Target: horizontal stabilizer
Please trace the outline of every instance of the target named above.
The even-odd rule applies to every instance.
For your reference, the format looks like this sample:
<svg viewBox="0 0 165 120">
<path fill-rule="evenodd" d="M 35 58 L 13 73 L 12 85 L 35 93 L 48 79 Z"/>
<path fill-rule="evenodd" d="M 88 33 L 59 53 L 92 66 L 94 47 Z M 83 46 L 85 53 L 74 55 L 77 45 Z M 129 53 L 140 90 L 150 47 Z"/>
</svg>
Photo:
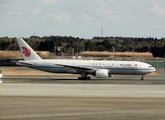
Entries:
<svg viewBox="0 0 165 120">
<path fill-rule="evenodd" d="M 17 65 L 26 66 L 33 66 L 35 64 L 33 63 L 29 63 L 28 61 L 28 63 L 24 61 L 17 61 L 16 63 Z"/>
</svg>

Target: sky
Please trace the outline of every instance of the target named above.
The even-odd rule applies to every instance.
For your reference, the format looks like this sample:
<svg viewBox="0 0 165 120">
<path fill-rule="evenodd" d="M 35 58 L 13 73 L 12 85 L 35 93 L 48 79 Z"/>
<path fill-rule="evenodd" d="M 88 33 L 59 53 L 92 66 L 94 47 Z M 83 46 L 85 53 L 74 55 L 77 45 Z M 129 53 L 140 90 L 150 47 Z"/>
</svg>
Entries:
<svg viewBox="0 0 165 120">
<path fill-rule="evenodd" d="M 91 39 L 96 36 L 108 37 L 112 36 L 127 37 L 149 37 L 160 38 L 165 37 L 165 0 L 0 0 L 0 37 L 6 37 L 4 36 L 13 37 L 23 37 L 28 38 L 33 35 L 40 36 L 40 37 L 53 35 L 56 36 L 69 36 L 82 38 L 87 39 Z"/>
</svg>

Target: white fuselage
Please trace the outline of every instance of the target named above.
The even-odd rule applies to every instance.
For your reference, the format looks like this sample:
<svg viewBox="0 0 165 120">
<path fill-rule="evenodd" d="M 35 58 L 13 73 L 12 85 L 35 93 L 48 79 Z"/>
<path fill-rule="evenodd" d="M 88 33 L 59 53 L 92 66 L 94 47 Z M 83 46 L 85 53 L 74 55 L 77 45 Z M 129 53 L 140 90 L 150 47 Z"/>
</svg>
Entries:
<svg viewBox="0 0 165 120">
<path fill-rule="evenodd" d="M 143 75 L 156 71 L 156 69 L 149 64 L 141 62 L 135 61 L 116 61 L 92 60 L 70 60 L 60 59 L 54 60 L 50 59 L 44 60 L 45 59 L 41 60 L 33 60 L 25 61 L 23 62 L 33 64 L 29 67 L 36 69 L 45 71 L 49 72 L 58 73 L 66 73 L 79 74 L 83 71 L 79 72 L 79 69 L 74 68 L 69 66 L 89 67 L 94 69 L 92 70 L 85 70 L 86 73 L 91 74 L 96 70 L 99 69 L 106 69 L 108 70 L 110 74 L 122 74 L 139 75 Z M 60 63 L 62 65 L 59 65 Z M 57 63 L 58 65 L 56 65 Z"/>
</svg>

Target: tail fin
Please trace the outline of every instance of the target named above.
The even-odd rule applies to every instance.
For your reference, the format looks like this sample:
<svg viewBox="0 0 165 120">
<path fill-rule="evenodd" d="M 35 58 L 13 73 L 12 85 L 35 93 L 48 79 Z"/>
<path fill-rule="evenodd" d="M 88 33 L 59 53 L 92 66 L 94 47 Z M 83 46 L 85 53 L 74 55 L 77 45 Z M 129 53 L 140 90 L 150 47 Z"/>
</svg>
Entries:
<svg viewBox="0 0 165 120">
<path fill-rule="evenodd" d="M 41 59 L 31 47 L 21 38 L 17 38 L 18 43 L 22 54 L 23 58 L 25 61 L 30 60 L 41 60 Z"/>
</svg>

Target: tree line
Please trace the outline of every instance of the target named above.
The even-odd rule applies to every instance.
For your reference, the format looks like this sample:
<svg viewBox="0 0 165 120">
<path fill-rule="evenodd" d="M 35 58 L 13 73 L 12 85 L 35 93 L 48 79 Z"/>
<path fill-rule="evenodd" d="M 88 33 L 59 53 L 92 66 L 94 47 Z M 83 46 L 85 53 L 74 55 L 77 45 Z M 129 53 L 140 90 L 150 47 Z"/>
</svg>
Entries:
<svg viewBox="0 0 165 120">
<path fill-rule="evenodd" d="M 165 38 L 162 38 L 160 39 L 148 37 L 149 38 L 143 38 L 123 37 L 94 37 L 91 39 L 81 39 L 77 37 L 77 38 L 70 36 L 69 37 L 65 36 L 48 36 L 40 37 L 36 36 L 32 36 L 29 38 L 24 38 L 24 39 L 34 50 L 43 51 L 47 51 L 54 52 L 58 47 L 62 48 L 62 51 L 65 52 L 70 49 L 73 48 L 75 49 L 75 53 L 81 52 L 84 51 L 114 51 L 123 52 L 127 51 L 144 52 L 151 52 L 156 57 L 165 57 Z M 0 40 L 0 49 L 3 50 L 19 50 L 19 48 L 16 38 L 1 37 Z"/>
</svg>

